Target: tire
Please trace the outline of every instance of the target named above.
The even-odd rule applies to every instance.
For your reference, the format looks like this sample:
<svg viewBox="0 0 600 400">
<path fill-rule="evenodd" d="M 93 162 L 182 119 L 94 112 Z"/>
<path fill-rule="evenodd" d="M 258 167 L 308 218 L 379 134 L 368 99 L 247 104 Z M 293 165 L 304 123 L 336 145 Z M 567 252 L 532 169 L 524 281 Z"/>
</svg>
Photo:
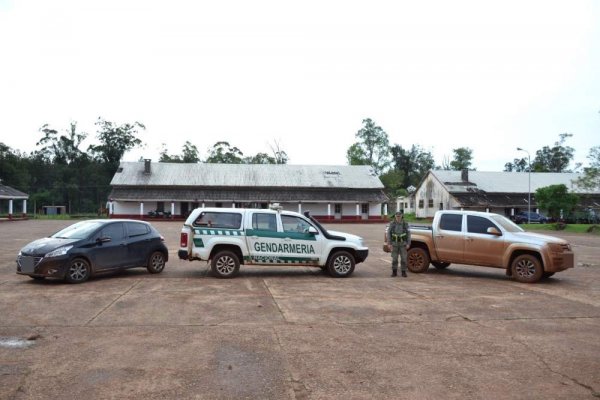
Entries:
<svg viewBox="0 0 600 400">
<path fill-rule="evenodd" d="M 544 272 L 543 274 L 543 278 L 545 279 L 549 278 L 555 274 L 555 272 Z"/>
<path fill-rule="evenodd" d="M 154 251 L 151 255 L 148 261 L 147 269 L 149 273 L 154 274 L 160 273 L 164 270 L 165 264 L 165 257 L 163 253 L 159 251 Z"/>
<path fill-rule="evenodd" d="M 429 267 L 430 262 L 430 258 L 428 252 L 424 249 L 419 247 L 415 247 L 408 250 L 407 259 L 407 264 L 408 270 L 414 273 L 421 273 L 426 272 Z"/>
<path fill-rule="evenodd" d="M 212 257 L 211 265 L 211 269 L 214 275 L 219 278 L 232 278 L 237 275 L 239 271 L 240 263 L 238 257 L 234 252 L 228 251 L 220 251 Z"/>
<path fill-rule="evenodd" d="M 512 276 L 518 281 L 524 283 L 534 283 L 539 281 L 543 276 L 544 271 L 541 262 L 536 256 L 529 254 L 521 254 L 514 259 L 511 265 Z"/>
<path fill-rule="evenodd" d="M 84 259 L 80 258 L 76 258 L 71 261 L 68 268 L 65 276 L 65 280 L 69 283 L 80 283 L 84 282 L 90 278 L 91 272 L 91 268 L 89 262 Z"/>
<path fill-rule="evenodd" d="M 451 264 L 447 262 L 442 262 L 432 261 L 431 263 L 436 269 L 441 270 L 445 269 Z"/>
<path fill-rule="evenodd" d="M 329 273 L 332 277 L 340 278 L 344 278 L 348 277 L 353 273 L 355 266 L 355 260 L 353 255 L 346 251 L 337 251 L 330 257 L 328 262 L 327 269 Z"/>
</svg>

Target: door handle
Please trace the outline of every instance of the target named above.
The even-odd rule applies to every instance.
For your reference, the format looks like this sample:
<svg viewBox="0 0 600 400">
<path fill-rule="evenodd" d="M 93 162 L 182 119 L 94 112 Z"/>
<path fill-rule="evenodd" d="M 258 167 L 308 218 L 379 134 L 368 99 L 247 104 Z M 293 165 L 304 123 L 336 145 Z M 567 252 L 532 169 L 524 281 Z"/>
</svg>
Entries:
<svg viewBox="0 0 600 400">
<path fill-rule="evenodd" d="M 258 236 L 256 235 L 251 236 L 252 239 L 258 239 Z"/>
<path fill-rule="evenodd" d="M 468 241 L 472 241 L 475 239 L 471 237 L 465 237 L 465 240 Z"/>
<path fill-rule="evenodd" d="M 444 235 L 436 235 L 436 238 L 444 238 Z"/>
<path fill-rule="evenodd" d="M 292 239 L 288 237 L 284 238 L 285 241 L 291 241 Z"/>
</svg>

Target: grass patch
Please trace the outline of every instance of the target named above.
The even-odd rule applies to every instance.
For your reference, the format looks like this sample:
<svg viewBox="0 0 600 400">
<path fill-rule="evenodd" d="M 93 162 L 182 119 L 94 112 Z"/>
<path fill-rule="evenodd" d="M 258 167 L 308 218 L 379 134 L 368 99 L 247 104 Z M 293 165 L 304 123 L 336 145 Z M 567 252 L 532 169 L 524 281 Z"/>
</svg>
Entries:
<svg viewBox="0 0 600 400">
<path fill-rule="evenodd" d="M 524 230 L 529 231 L 560 231 L 572 233 L 590 233 L 600 235 L 600 225 L 580 224 L 564 224 L 564 228 L 560 229 L 559 225 L 555 223 L 550 223 L 548 224 L 522 224 L 520 225 Z"/>
</svg>

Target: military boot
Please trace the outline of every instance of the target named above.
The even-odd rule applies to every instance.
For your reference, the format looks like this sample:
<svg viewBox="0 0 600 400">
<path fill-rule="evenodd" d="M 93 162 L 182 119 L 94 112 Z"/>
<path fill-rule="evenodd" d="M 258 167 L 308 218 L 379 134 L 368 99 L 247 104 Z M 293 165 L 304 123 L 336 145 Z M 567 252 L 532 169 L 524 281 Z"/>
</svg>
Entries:
<svg viewBox="0 0 600 400">
<path fill-rule="evenodd" d="M 401 271 L 401 276 L 403 277 L 407 277 L 406 271 Z"/>
<path fill-rule="evenodd" d="M 392 275 L 390 276 L 395 277 L 397 276 L 397 270 L 395 269 L 392 270 Z"/>
</svg>

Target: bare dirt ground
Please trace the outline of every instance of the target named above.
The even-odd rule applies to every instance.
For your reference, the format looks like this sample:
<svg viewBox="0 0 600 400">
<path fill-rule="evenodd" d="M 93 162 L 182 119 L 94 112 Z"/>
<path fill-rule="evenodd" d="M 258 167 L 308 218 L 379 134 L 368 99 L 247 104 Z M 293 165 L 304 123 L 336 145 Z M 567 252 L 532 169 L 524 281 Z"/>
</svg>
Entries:
<svg viewBox="0 0 600 400">
<path fill-rule="evenodd" d="M 573 243 L 577 266 L 538 284 L 528 285 L 513 281 L 501 270 L 455 265 L 441 272 L 432 268 L 425 274 L 409 274 L 408 278 L 390 278 L 390 256 L 381 251 L 382 225 L 336 225 L 328 227 L 364 236 L 371 253 L 350 279 L 333 279 L 316 269 L 301 267 L 242 267 L 240 276 L 230 281 L 211 277 L 206 263 L 181 261 L 176 258 L 181 223 L 158 222 L 154 224 L 167 239 L 171 258 L 163 274 L 151 275 L 141 269 L 100 276 L 77 286 L 49 280 L 40 282 L 15 274 L 15 259 L 19 248 L 34 239 L 48 235 L 73 222 L 69 221 L 38 221 L 0 222 L 0 399 L 374 399 L 588 399 L 600 396 L 600 236 L 554 233 Z"/>
</svg>

